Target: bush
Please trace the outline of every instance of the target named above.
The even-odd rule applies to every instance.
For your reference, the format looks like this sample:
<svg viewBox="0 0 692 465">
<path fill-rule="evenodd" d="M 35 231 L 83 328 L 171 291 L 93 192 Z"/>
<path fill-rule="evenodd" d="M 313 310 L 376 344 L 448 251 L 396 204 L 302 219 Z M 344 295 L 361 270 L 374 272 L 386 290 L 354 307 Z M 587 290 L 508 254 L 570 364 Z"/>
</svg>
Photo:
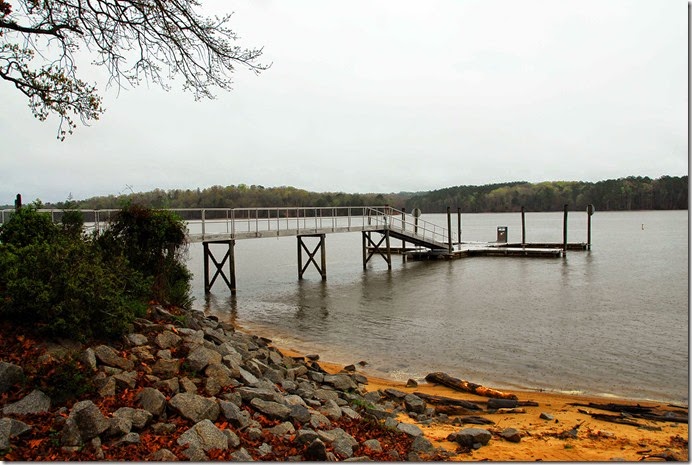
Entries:
<svg viewBox="0 0 692 465">
<path fill-rule="evenodd" d="M 126 258 L 131 267 L 151 280 L 151 297 L 159 302 L 185 307 L 190 306 L 190 283 L 192 276 L 184 262 L 188 247 L 185 222 L 171 212 L 151 209 L 132 204 L 128 204 L 116 214 L 108 228 L 99 240 L 102 247 L 114 256 L 120 255 Z"/>
<path fill-rule="evenodd" d="M 35 327 L 45 334 L 83 340 L 95 337 L 113 338 L 130 331 L 134 319 L 145 314 L 148 302 L 152 299 L 184 306 L 189 305 L 190 275 L 182 259 L 186 244 L 184 223 L 168 213 L 133 207 L 125 208 L 103 237 L 95 238 L 81 234 L 81 213 L 63 218 L 62 226 L 53 225 L 49 217 L 38 212 L 36 206 L 24 207 L 0 228 L 0 317 Z"/>
</svg>

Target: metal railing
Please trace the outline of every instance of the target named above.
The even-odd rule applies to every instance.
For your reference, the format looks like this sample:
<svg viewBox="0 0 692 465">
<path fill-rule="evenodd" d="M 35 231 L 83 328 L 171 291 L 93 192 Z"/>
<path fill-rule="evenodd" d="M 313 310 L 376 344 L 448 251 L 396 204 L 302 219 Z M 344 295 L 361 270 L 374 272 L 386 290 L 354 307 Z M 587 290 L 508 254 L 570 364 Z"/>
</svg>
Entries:
<svg viewBox="0 0 692 465">
<path fill-rule="evenodd" d="M 423 241 L 447 245 L 449 231 L 443 227 L 388 206 L 345 206 L 343 207 L 289 207 L 267 208 L 194 208 L 168 209 L 187 223 L 189 240 L 196 241 L 217 238 L 240 239 L 320 233 L 378 230 L 387 229 L 400 232 Z M 99 233 L 108 227 L 110 220 L 119 209 L 104 209 L 102 210 L 80 210 L 84 218 L 85 230 Z M 60 223 L 65 210 L 51 209 L 38 209 L 39 212 L 50 214 L 53 222 Z M 0 210 L 0 223 L 4 223 L 15 213 L 14 209 Z"/>
</svg>

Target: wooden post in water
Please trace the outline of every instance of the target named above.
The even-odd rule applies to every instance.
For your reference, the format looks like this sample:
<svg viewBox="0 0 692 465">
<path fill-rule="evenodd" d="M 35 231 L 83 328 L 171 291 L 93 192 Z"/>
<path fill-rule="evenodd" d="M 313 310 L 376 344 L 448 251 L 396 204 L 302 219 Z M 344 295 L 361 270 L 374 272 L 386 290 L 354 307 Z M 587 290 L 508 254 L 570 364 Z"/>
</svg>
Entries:
<svg viewBox="0 0 692 465">
<path fill-rule="evenodd" d="M 588 206 L 587 204 L 587 250 L 591 250 L 591 216 L 592 216 L 594 212 L 594 208 L 593 204 L 589 204 Z"/>
<path fill-rule="evenodd" d="M 526 233 L 525 226 L 525 208 L 523 205 L 521 208 L 521 212 L 522 232 L 522 245 L 525 245 L 526 242 L 525 237 Z"/>
<path fill-rule="evenodd" d="M 449 255 L 453 253 L 452 235 L 451 222 L 451 210 L 449 206 L 447 208 L 447 213 L 448 245 L 448 249 Z"/>
<path fill-rule="evenodd" d="M 461 208 L 459 207 L 457 208 L 458 232 L 458 242 L 460 246 L 462 241 L 462 236 L 461 217 Z"/>
<path fill-rule="evenodd" d="M 406 211 L 405 207 L 402 207 L 402 230 L 406 230 Z M 405 251 L 406 247 L 406 242 L 402 238 L 401 245 L 401 252 L 403 259 L 404 263 L 406 260 L 406 255 Z"/>
<path fill-rule="evenodd" d="M 204 283 L 205 293 L 209 293 L 211 288 L 219 275 L 226 284 L 232 295 L 236 295 L 236 284 L 235 273 L 234 252 L 235 240 L 222 240 L 210 242 L 208 241 L 203 242 L 204 278 Z M 220 262 L 216 260 L 210 249 L 210 243 L 223 244 L 228 244 L 229 249 Z M 216 270 L 211 278 L 209 278 L 209 267 L 210 259 L 215 266 Z M 229 276 L 226 276 L 223 268 L 227 260 L 229 263 Z"/>
<path fill-rule="evenodd" d="M 563 256 L 566 256 L 567 244 L 567 231 L 568 209 L 568 204 L 565 204 L 564 207 L 563 228 Z"/>
</svg>

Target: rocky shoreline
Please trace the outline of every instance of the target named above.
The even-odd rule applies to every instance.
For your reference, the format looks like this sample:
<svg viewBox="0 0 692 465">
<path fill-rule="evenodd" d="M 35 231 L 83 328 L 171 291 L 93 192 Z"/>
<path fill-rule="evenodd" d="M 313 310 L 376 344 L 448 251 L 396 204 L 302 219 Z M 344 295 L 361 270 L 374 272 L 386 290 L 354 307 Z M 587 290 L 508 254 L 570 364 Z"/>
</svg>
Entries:
<svg viewBox="0 0 692 465">
<path fill-rule="evenodd" d="M 78 346 L 65 349 L 64 345 L 37 347 L 16 336 L 34 353 L 23 361 L 0 360 L 0 460 L 134 460 L 191 461 L 224 460 L 415 461 L 448 459 L 453 453 L 432 445 L 418 426 L 395 419 L 402 412 L 419 422 L 428 423 L 440 416 L 419 397 L 393 389 L 366 391 L 367 378 L 350 367 L 332 375 L 321 368 L 317 356 L 295 357 L 284 355 L 265 338 L 236 332 L 232 326 L 195 310 L 174 314 L 159 306 L 151 307 L 149 318 L 136 320 L 135 331 L 117 345 Z M 79 373 L 85 374 L 85 381 L 91 388 L 88 393 L 61 405 L 36 386 L 41 380 L 41 366 L 59 370 L 68 354 L 76 359 Z M 455 435 L 461 449 L 479 447 L 490 439 L 487 431 L 470 428 Z"/>
</svg>

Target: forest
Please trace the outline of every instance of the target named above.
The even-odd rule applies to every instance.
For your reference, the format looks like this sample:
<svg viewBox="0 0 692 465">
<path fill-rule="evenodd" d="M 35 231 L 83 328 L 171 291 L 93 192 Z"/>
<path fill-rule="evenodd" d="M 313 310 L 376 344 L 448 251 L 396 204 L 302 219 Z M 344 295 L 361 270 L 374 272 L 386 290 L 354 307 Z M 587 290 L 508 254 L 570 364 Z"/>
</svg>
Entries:
<svg viewBox="0 0 692 465">
<path fill-rule="evenodd" d="M 444 213 L 448 206 L 468 213 L 487 212 L 508 212 L 519 211 L 523 205 L 527 211 L 559 211 L 568 203 L 570 210 L 584 210 L 588 204 L 592 204 L 600 211 L 627 210 L 667 210 L 688 208 L 688 176 L 663 176 L 657 179 L 630 176 L 630 177 L 593 182 L 573 181 L 551 181 L 531 183 L 521 181 L 477 186 L 462 185 L 427 192 L 373 193 L 313 192 L 288 186 L 272 187 L 244 184 L 193 189 L 156 190 L 145 192 L 95 197 L 83 200 L 70 200 L 53 204 L 45 203 L 45 208 L 117 209 L 131 202 L 153 208 L 229 208 L 366 206 L 388 205 L 408 211 L 419 208 L 426 213 Z"/>
</svg>

